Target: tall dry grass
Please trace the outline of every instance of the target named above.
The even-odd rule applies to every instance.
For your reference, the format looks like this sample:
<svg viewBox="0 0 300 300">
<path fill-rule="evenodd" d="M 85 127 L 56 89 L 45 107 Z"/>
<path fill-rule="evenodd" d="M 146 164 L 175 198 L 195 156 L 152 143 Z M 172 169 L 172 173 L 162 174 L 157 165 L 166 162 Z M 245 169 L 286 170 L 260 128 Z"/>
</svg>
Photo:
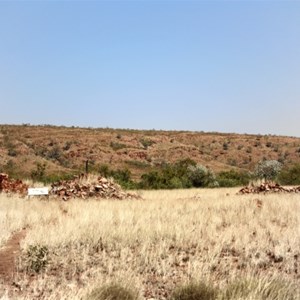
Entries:
<svg viewBox="0 0 300 300">
<path fill-rule="evenodd" d="M 19 272 L 14 279 L 18 287 L 15 292 L 6 290 L 1 296 L 16 299 L 82 299 L 95 288 L 110 283 L 115 283 L 133 287 L 138 290 L 141 299 L 167 299 L 173 290 L 180 285 L 190 281 L 201 280 L 208 282 L 222 290 L 230 283 L 242 278 L 255 278 L 262 284 L 275 281 L 286 282 L 290 285 L 299 284 L 300 236 L 300 195 L 260 195 L 236 196 L 236 189 L 194 189 L 190 190 L 158 191 L 142 191 L 143 200 L 100 200 L 72 200 L 68 202 L 50 201 L 35 199 L 27 200 L 0 195 L 0 245 L 4 245 L 10 234 L 22 228 L 27 228 L 27 234 L 21 245 L 23 253 L 19 261 Z M 28 266 L 37 258 L 29 251 L 33 246 L 45 247 L 47 251 L 45 267 L 38 273 Z M 255 299 L 258 291 L 253 291 L 246 299 Z"/>
</svg>

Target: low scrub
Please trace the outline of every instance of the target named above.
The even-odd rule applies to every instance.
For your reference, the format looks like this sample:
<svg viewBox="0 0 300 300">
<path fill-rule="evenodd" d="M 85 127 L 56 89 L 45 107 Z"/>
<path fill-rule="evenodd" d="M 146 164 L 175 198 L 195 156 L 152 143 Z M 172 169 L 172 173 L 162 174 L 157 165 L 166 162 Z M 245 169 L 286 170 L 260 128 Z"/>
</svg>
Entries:
<svg viewBox="0 0 300 300">
<path fill-rule="evenodd" d="M 45 270 L 45 269 L 49 262 L 49 258 L 48 257 L 49 251 L 47 247 L 46 246 L 36 245 L 30 245 L 26 253 L 26 260 L 27 268 L 28 272 L 39 273 Z"/>
<path fill-rule="evenodd" d="M 282 170 L 278 177 L 279 182 L 284 185 L 300 185 L 300 164 L 298 164 L 286 169 Z"/>
<path fill-rule="evenodd" d="M 121 286 L 122 285 L 116 284 L 112 284 L 99 288 L 97 288 L 90 293 L 87 297 L 86 300 L 137 300 L 138 298 L 138 293 L 134 290 L 130 288 Z"/>
<path fill-rule="evenodd" d="M 220 187 L 233 187 L 248 185 L 251 179 L 251 175 L 247 172 L 239 172 L 232 170 L 228 171 L 225 171 L 221 172 L 217 175 L 216 179 L 219 184 Z"/>
<path fill-rule="evenodd" d="M 218 294 L 218 290 L 211 286 L 201 282 L 199 283 L 191 283 L 177 288 L 172 294 L 170 300 L 213 300 L 217 299 Z"/>
<path fill-rule="evenodd" d="M 115 151 L 122 149 L 127 148 L 127 145 L 122 143 L 115 142 L 111 142 L 110 145 L 111 148 Z"/>
</svg>

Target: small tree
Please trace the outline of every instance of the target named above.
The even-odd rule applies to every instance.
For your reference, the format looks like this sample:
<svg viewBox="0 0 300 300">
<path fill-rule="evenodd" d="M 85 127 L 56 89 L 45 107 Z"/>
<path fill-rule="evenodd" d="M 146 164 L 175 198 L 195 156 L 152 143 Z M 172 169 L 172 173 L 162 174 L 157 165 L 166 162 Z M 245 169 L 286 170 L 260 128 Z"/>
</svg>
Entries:
<svg viewBox="0 0 300 300">
<path fill-rule="evenodd" d="M 260 161 L 257 165 L 255 169 L 255 176 L 262 179 L 267 180 L 274 180 L 276 177 L 280 172 L 282 168 L 282 164 L 276 160 L 263 160 L 265 161 Z"/>
<path fill-rule="evenodd" d="M 45 175 L 46 167 L 47 166 L 46 163 L 42 163 L 38 162 L 36 164 L 36 169 L 34 170 L 32 170 L 31 174 L 31 178 L 35 181 L 43 181 L 45 179 Z"/>
<path fill-rule="evenodd" d="M 197 166 L 189 166 L 188 169 L 188 177 L 194 187 L 214 187 L 218 186 L 218 182 L 216 180 L 215 174 L 210 170 L 204 166 L 200 165 L 195 165 Z"/>
</svg>

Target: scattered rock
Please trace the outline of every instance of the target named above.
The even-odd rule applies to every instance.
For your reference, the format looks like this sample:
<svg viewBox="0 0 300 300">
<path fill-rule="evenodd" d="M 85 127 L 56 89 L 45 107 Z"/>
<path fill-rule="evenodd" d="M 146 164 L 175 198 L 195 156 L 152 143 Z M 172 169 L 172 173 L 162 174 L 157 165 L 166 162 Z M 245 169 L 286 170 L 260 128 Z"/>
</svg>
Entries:
<svg viewBox="0 0 300 300">
<path fill-rule="evenodd" d="M 256 194 L 265 193 L 263 194 L 270 193 L 300 193 L 300 186 L 296 187 L 290 188 L 283 187 L 276 183 L 272 182 L 266 182 L 264 183 L 263 183 L 258 186 L 252 186 L 250 185 L 243 188 L 237 193 L 240 194 Z"/>
<path fill-rule="evenodd" d="M 22 195 L 27 195 L 28 185 L 19 180 L 10 179 L 8 174 L 2 173 L 0 173 L 0 192 L 11 193 L 18 193 Z"/>
<path fill-rule="evenodd" d="M 123 191 L 121 187 L 112 180 L 107 179 L 103 177 L 99 177 L 95 180 L 90 182 L 89 183 L 88 178 L 84 179 L 84 175 L 80 175 L 82 176 L 76 177 L 72 180 L 55 182 L 51 186 L 50 195 L 55 195 L 65 201 L 66 201 L 72 198 L 78 198 L 85 199 L 89 198 L 118 199 L 122 200 L 125 199 L 140 199 L 140 196 L 130 193 Z"/>
</svg>

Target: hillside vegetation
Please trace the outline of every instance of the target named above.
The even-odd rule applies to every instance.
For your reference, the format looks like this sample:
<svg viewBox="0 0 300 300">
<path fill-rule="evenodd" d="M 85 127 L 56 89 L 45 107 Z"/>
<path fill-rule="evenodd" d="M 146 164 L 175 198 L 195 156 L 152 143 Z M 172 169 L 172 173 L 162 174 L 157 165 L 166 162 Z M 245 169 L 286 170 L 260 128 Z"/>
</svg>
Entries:
<svg viewBox="0 0 300 300">
<path fill-rule="evenodd" d="M 10 176 L 24 178 L 29 177 L 33 178 L 41 173 L 53 178 L 53 179 L 84 171 L 88 160 L 89 171 L 97 173 L 101 171 L 111 172 L 117 170 L 122 170 L 121 175 L 126 177 L 129 173 L 133 180 L 139 180 L 143 174 L 162 169 L 166 164 L 175 163 L 180 160 L 189 159 L 208 168 L 216 173 L 233 170 L 238 172 L 253 171 L 257 163 L 263 159 L 272 160 L 277 160 L 283 164 L 285 168 L 291 167 L 300 162 L 300 139 L 295 137 L 262 135 L 232 134 L 176 131 L 143 131 L 122 129 L 63 127 L 45 125 L 41 126 L 25 125 L 0 125 L 0 172 L 7 172 Z"/>
</svg>

